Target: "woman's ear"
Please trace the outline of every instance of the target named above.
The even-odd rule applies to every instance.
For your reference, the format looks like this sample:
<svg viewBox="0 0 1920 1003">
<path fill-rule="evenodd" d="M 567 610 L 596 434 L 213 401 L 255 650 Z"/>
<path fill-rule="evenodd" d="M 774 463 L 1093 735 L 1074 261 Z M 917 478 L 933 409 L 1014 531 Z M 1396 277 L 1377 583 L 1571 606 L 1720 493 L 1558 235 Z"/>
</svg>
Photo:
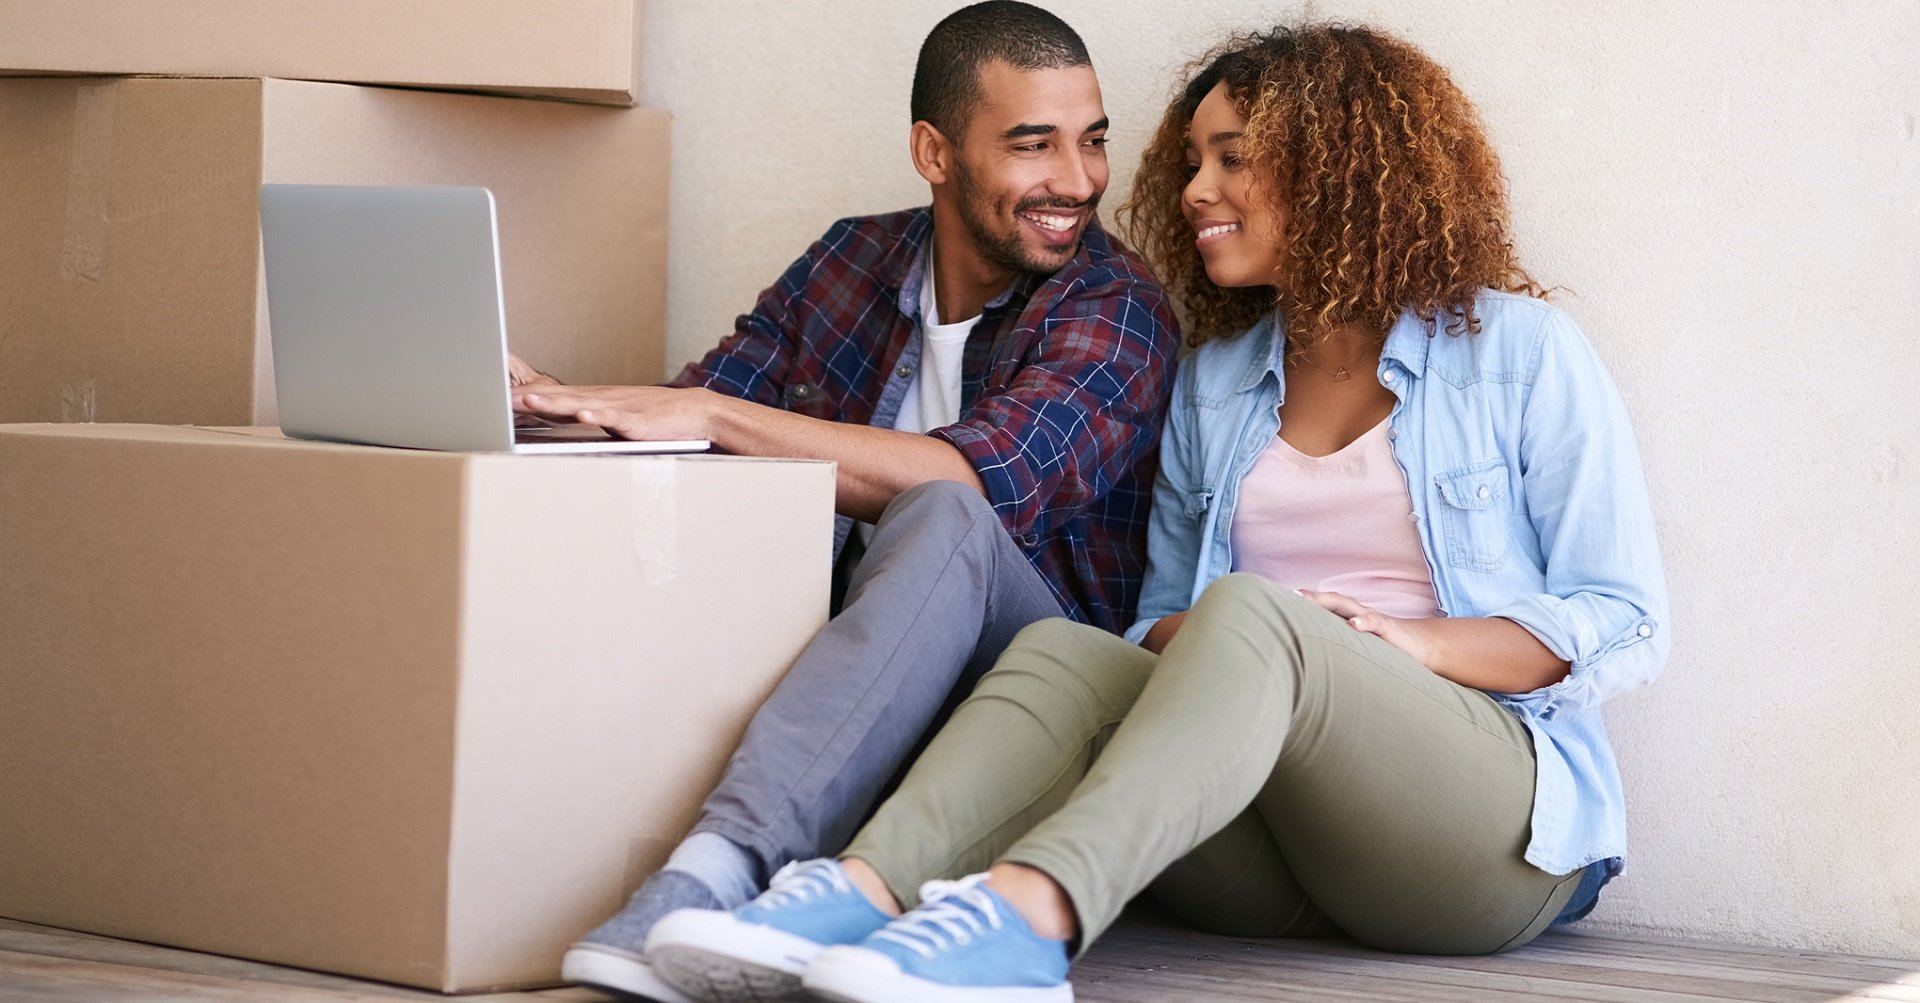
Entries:
<svg viewBox="0 0 1920 1003">
<path fill-rule="evenodd" d="M 922 120 L 913 123 L 910 133 L 910 153 L 916 170 L 928 183 L 936 186 L 946 184 L 952 177 L 953 146 L 943 134 L 929 122 Z"/>
</svg>

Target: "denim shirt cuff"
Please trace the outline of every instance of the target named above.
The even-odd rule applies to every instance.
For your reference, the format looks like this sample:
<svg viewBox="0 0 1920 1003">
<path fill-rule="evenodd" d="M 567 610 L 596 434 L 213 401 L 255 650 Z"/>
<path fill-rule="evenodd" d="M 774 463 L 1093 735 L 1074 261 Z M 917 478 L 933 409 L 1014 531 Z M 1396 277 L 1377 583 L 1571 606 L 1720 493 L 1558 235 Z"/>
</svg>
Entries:
<svg viewBox="0 0 1920 1003">
<path fill-rule="evenodd" d="M 1124 632 L 1123 637 L 1129 642 L 1136 645 L 1141 644 L 1147 634 L 1161 618 L 1157 617 L 1140 619 Z"/>
</svg>

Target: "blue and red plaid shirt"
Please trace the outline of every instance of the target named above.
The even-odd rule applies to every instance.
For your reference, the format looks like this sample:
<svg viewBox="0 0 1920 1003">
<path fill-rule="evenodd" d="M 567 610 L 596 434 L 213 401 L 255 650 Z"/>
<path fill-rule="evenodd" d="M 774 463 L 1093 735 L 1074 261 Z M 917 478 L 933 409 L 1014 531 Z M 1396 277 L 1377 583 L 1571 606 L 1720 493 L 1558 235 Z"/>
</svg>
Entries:
<svg viewBox="0 0 1920 1003">
<path fill-rule="evenodd" d="M 926 433 L 951 443 L 973 463 L 1007 532 L 1029 557 L 1069 617 L 1117 632 L 1132 622 L 1144 569 L 1147 519 L 1158 455 L 1158 437 L 1173 378 L 1179 331 L 1166 292 L 1139 259 L 1096 225 L 1089 225 L 1077 255 L 1052 275 L 1022 275 L 1006 293 L 989 303 L 964 347 L 961 420 Z M 891 428 L 920 359 L 919 296 L 932 229 L 931 212 L 921 209 L 839 221 L 771 286 L 718 347 L 682 371 L 669 385 L 696 386 L 822 419 Z M 843 515 L 836 526 L 836 556 L 853 522 Z"/>
</svg>

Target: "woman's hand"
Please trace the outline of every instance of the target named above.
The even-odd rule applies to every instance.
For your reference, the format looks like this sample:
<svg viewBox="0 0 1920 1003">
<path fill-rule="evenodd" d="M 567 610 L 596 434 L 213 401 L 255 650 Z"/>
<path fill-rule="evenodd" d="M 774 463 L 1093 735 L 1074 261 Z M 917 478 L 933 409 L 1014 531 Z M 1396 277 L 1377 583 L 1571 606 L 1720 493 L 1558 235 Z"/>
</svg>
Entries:
<svg viewBox="0 0 1920 1003">
<path fill-rule="evenodd" d="M 1535 635 L 1515 621 L 1499 617 L 1457 617 L 1403 618 L 1386 615 L 1340 593 L 1300 590 L 1301 595 L 1345 619 L 1354 629 L 1375 635 L 1412 656 L 1434 673 L 1461 685 L 1498 693 L 1525 693 L 1557 683 L 1568 675 L 1571 664 L 1547 648 Z"/>
<path fill-rule="evenodd" d="M 1304 597 L 1346 620 L 1354 629 L 1377 636 L 1410 655 L 1430 669 L 1436 669 L 1436 643 L 1427 628 L 1433 618 L 1401 618 L 1382 613 L 1344 594 L 1303 589 L 1298 592 Z"/>
<path fill-rule="evenodd" d="M 1184 620 L 1187 613 L 1183 611 L 1160 618 L 1141 640 L 1141 647 L 1156 654 L 1160 654 L 1168 642 L 1175 634 Z"/>
</svg>

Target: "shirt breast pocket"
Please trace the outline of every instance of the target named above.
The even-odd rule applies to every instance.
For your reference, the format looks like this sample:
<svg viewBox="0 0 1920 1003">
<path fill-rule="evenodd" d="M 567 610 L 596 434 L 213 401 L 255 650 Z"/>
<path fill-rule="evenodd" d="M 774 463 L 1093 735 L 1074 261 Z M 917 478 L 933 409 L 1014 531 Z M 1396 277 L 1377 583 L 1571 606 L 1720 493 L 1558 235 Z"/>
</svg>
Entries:
<svg viewBox="0 0 1920 1003">
<path fill-rule="evenodd" d="M 1435 477 L 1442 500 L 1441 515 L 1449 563 L 1456 567 L 1479 572 L 1496 572 L 1505 565 L 1511 548 L 1508 519 L 1512 504 L 1508 466 L 1503 459 L 1496 458 L 1456 468 Z"/>
</svg>

